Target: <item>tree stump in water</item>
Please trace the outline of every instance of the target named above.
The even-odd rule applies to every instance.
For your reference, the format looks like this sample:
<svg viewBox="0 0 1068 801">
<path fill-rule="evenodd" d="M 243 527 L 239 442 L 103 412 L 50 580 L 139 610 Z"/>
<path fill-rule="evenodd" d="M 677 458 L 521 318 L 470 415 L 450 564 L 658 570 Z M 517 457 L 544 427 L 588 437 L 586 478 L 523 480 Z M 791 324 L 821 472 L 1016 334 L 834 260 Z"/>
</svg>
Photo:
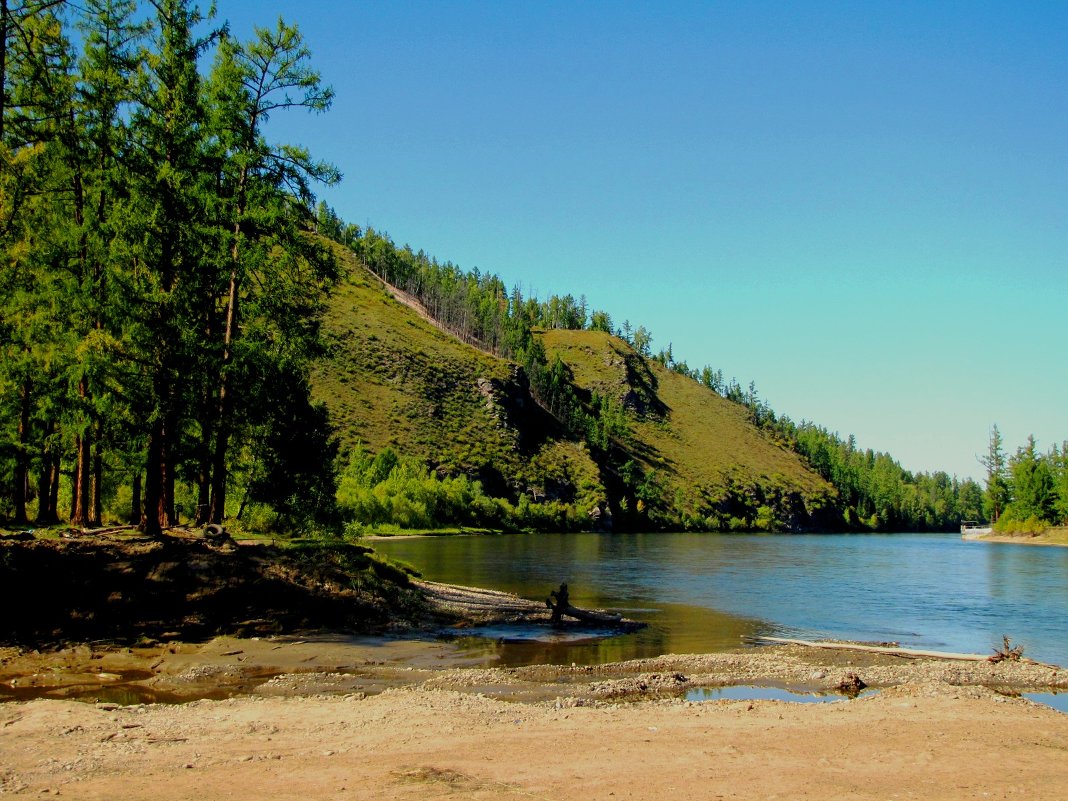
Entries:
<svg viewBox="0 0 1068 801">
<path fill-rule="evenodd" d="M 551 611 L 550 624 L 555 627 L 562 627 L 566 623 L 561 618 L 565 616 L 584 622 L 626 630 L 641 628 L 646 624 L 628 620 L 617 614 L 586 610 L 575 607 L 570 604 L 567 583 L 562 583 L 558 591 L 551 591 L 550 596 L 546 601 L 546 605 Z"/>
<path fill-rule="evenodd" d="M 554 626 L 561 626 L 561 616 L 570 610 L 569 595 L 566 583 L 561 583 L 559 591 L 550 591 L 550 597 L 546 601 L 546 605 L 551 611 L 550 624 Z"/>
</svg>

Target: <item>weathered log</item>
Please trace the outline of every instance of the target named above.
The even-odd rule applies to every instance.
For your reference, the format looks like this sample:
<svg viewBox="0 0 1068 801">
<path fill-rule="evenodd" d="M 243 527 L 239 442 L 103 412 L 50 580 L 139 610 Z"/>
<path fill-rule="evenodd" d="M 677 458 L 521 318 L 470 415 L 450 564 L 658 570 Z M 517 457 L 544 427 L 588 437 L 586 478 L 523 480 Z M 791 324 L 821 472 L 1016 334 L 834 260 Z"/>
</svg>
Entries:
<svg viewBox="0 0 1068 801">
<path fill-rule="evenodd" d="M 797 639 L 766 636 L 751 637 L 753 641 L 781 644 L 790 644 L 823 649 L 860 651 L 907 658 L 930 658 L 963 661 L 987 662 L 997 660 L 986 655 L 934 651 L 905 648 L 894 646 L 872 646 L 859 644 L 828 641 L 809 641 Z M 1022 659 L 1018 661 L 1034 664 L 1043 664 L 1026 659 Z"/>
</svg>

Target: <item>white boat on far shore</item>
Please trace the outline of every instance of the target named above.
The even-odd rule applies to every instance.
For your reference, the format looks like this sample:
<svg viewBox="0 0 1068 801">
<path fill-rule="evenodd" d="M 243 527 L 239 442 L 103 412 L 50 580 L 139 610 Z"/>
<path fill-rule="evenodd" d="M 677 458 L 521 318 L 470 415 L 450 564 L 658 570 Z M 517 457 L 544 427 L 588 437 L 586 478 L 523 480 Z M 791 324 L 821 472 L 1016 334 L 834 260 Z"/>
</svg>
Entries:
<svg viewBox="0 0 1068 801">
<path fill-rule="evenodd" d="M 972 521 L 963 521 L 960 528 L 962 537 L 965 540 L 978 539 L 985 535 L 993 533 L 993 526 Z"/>
</svg>

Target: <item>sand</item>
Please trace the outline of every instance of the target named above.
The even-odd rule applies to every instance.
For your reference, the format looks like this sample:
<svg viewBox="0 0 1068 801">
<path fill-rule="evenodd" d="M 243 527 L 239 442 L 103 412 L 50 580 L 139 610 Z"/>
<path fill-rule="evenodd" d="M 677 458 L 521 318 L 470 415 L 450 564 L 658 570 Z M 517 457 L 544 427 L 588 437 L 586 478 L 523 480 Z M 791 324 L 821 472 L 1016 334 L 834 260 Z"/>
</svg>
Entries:
<svg viewBox="0 0 1068 801">
<path fill-rule="evenodd" d="M 28 686 L 33 677 L 99 673 L 100 687 L 152 659 L 140 686 L 168 692 L 229 682 L 237 697 L 176 704 L 118 704 L 44 698 L 0 704 L 0 795 L 89 799 L 517 799 L 896 799 L 1068 798 L 1068 715 L 1004 693 L 1024 687 L 1068 687 L 1068 673 L 1047 666 L 907 660 L 791 647 L 750 649 L 734 654 L 678 656 L 598 667 L 464 668 L 462 656 L 437 643 L 364 641 L 361 652 L 350 643 L 295 638 L 249 641 L 222 638 L 203 644 L 162 644 L 154 649 L 75 649 L 49 654 L 5 652 L 0 680 Z M 815 705 L 775 701 L 686 701 L 686 688 L 751 682 L 827 689 L 853 671 L 880 690 L 872 696 Z M 262 674 L 272 665 L 283 672 L 265 681 Z"/>
</svg>

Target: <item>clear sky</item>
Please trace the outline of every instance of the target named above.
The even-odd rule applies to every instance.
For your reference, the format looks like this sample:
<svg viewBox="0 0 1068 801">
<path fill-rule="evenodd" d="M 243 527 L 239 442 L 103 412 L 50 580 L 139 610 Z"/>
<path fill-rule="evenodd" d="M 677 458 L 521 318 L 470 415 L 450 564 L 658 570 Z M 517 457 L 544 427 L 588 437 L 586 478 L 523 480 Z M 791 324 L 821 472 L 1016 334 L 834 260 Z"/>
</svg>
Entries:
<svg viewBox="0 0 1068 801">
<path fill-rule="evenodd" d="M 1068 3 L 898 2 L 358 2 L 218 0 L 219 14 L 240 38 L 281 16 L 299 25 L 336 100 L 328 114 L 274 119 L 271 134 L 337 164 L 346 178 L 322 195 L 347 221 L 388 231 L 395 241 L 539 294 L 586 294 L 591 306 L 652 330 L 654 351 L 667 346 L 693 368 L 708 364 L 757 387 L 776 411 L 856 436 L 859 446 L 891 452 L 906 468 L 979 476 L 990 425 L 997 422 L 1011 452 L 1033 432 L 1042 450 L 1068 436 Z"/>
</svg>

